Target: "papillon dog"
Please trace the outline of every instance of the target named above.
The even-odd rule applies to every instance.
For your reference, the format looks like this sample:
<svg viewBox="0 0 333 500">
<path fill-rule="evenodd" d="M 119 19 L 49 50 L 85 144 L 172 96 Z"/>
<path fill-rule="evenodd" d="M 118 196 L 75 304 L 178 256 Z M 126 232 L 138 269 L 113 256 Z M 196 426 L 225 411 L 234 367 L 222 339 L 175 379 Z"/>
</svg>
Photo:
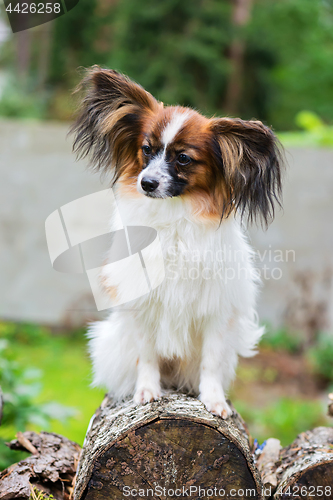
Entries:
<svg viewBox="0 0 333 500">
<path fill-rule="evenodd" d="M 259 324 L 255 308 L 256 296 L 260 281 L 253 262 L 253 252 L 244 234 L 243 223 L 260 220 L 266 225 L 273 219 L 275 202 L 280 206 L 281 192 L 281 176 L 283 165 L 280 145 L 272 130 L 259 121 L 244 121 L 238 118 L 207 118 L 193 109 L 180 106 L 165 106 L 139 85 L 117 71 L 92 67 L 82 82 L 84 96 L 73 130 L 75 135 L 74 150 L 80 156 L 88 155 L 94 168 L 112 173 L 117 203 L 127 224 L 153 227 L 157 232 L 163 253 L 166 276 L 159 286 L 132 302 L 128 309 L 115 308 L 106 320 L 94 323 L 90 328 L 90 351 L 94 372 L 94 384 L 104 386 L 116 400 L 131 396 L 138 405 L 160 398 L 164 390 L 172 388 L 186 390 L 198 396 L 209 411 L 226 419 L 232 412 L 226 400 L 226 392 L 235 375 L 238 356 L 250 357 L 264 330 Z M 107 290 L 116 297 L 117 287 L 106 267 L 102 277 Z"/>
</svg>

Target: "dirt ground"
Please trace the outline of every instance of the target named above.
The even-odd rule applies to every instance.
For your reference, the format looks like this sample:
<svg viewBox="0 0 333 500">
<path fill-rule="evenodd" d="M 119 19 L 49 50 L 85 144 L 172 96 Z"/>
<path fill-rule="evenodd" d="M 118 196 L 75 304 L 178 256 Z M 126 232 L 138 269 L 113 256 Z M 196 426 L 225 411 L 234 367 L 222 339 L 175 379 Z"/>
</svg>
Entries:
<svg viewBox="0 0 333 500">
<path fill-rule="evenodd" d="M 283 351 L 275 351 L 268 349 L 261 349 L 259 354 L 252 358 L 241 358 L 238 370 L 238 374 L 232 389 L 230 396 L 244 401 L 251 401 L 252 404 L 258 407 L 266 406 L 271 402 L 273 402 L 282 397 L 321 400 L 327 397 L 327 391 L 323 382 L 315 378 L 311 372 L 310 366 L 305 358 L 302 354 L 293 354 Z"/>
</svg>

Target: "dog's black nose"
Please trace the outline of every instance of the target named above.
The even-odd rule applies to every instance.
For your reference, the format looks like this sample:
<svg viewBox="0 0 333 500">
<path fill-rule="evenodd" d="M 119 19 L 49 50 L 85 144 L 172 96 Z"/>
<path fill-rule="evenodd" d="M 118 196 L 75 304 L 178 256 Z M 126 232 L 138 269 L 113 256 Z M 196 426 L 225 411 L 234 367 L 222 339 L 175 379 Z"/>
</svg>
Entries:
<svg viewBox="0 0 333 500">
<path fill-rule="evenodd" d="M 141 181 L 141 185 L 144 191 L 148 192 L 152 192 L 158 187 L 159 183 L 156 179 L 149 178 L 147 177 L 143 177 Z"/>
</svg>

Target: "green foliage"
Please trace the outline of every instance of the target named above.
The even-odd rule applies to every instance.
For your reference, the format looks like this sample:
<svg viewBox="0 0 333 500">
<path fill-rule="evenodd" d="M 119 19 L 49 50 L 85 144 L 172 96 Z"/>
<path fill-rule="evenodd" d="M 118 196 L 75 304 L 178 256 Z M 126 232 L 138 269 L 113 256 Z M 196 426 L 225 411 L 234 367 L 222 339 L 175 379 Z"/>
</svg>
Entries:
<svg viewBox="0 0 333 500">
<path fill-rule="evenodd" d="M 157 3 L 152 0 L 125 0 L 107 3 L 96 0 L 81 0 L 78 6 L 65 16 L 55 21 L 55 26 L 51 70 L 51 81 L 62 84 L 67 81 L 72 84 L 79 79 L 76 67 L 97 64 L 118 69 L 138 81 L 161 100 L 167 103 L 189 105 L 209 114 L 223 114 L 227 81 L 230 73 L 230 45 L 235 36 L 245 42 L 242 83 L 242 94 L 237 113 L 244 118 L 259 118 L 282 130 L 295 128 L 294 117 L 303 109 L 311 109 L 325 120 L 333 120 L 333 102 L 331 98 L 331 90 L 333 86 L 333 7 L 331 2 L 319 0 L 257 0 L 254 4 L 248 25 L 237 29 L 231 21 L 231 2 L 218 0 L 183 2 L 179 0 L 167 0 Z"/>
<path fill-rule="evenodd" d="M 137 0 L 128 0 L 124 2 L 118 2 L 114 15 L 114 29 L 112 37 L 113 48 L 107 61 L 108 66 L 117 68 L 133 77 L 160 99 L 169 104 L 181 104 L 196 107 L 208 113 L 220 112 L 223 104 L 228 68 L 228 62 L 224 56 L 229 46 L 232 29 L 230 22 L 230 4 L 225 2 L 193 0 L 192 2 L 182 2 L 178 0 L 168 0 L 158 3 L 151 0 L 144 0 L 139 9 Z"/>
<path fill-rule="evenodd" d="M 48 417 L 43 410 L 33 403 L 33 399 L 40 393 L 41 387 L 40 381 L 41 373 L 39 369 L 22 369 L 10 356 L 8 352 L 8 342 L 3 339 L 0 342 L 0 380 L 3 393 L 4 404 L 3 417 L 3 425 L 12 425 L 19 431 L 25 430 L 28 425 L 33 423 L 43 426 L 48 426 Z"/>
<path fill-rule="evenodd" d="M 22 323 L 0 322 L 0 338 L 5 339 L 10 343 L 33 344 L 34 346 L 45 343 L 49 339 L 50 335 L 50 330 L 43 326 L 27 323 Z"/>
<path fill-rule="evenodd" d="M 315 346 L 309 350 L 309 358 L 313 368 L 314 373 L 325 381 L 333 383 L 333 338 L 332 334 L 322 333 L 319 337 L 317 342 Z"/>
<path fill-rule="evenodd" d="M 325 127 L 322 121 L 316 114 L 309 111 L 303 111 L 299 113 L 298 113 L 295 120 L 297 125 L 304 130 L 316 132 L 317 130 L 321 130 Z"/>
<path fill-rule="evenodd" d="M 118 0 L 114 1 L 94 0 L 80 0 L 76 7 L 53 22 L 46 85 L 42 94 L 37 83 L 43 57 L 43 44 L 35 32 L 29 65 L 30 83 L 24 88 L 19 86 L 17 76 L 6 90 L 0 103 L 0 114 L 7 116 L 70 118 L 72 99 L 65 99 L 81 78 L 78 68 L 97 64 L 118 69 L 139 82 L 164 103 L 190 105 L 208 114 L 222 115 L 227 113 L 226 91 L 232 70 L 231 49 L 234 40 L 238 40 L 244 48 L 239 77 L 241 94 L 234 113 L 245 119 L 258 118 L 279 130 L 296 129 L 294 117 L 303 110 L 310 109 L 326 123 L 333 122 L 333 102 L 331 95 L 333 84 L 333 3 L 328 0 L 256 0 L 253 4 L 248 23 L 241 27 L 232 22 L 232 3 L 228 0 L 194 0 L 187 2 L 180 0 L 166 0 L 159 2 L 152 0 Z M 18 74 L 13 61 L 16 57 L 13 40 L 4 46 L 0 64 Z M 332 145 L 331 132 L 322 130 L 314 144 Z M 296 137 L 312 145 L 313 134 Z M 295 136 L 286 139 L 296 140 Z"/>
<path fill-rule="evenodd" d="M 61 85 L 73 85 L 79 76 L 76 73 L 79 66 L 88 66 L 103 63 L 103 51 L 99 46 L 98 41 L 105 26 L 111 22 L 110 15 L 98 11 L 98 0 L 80 0 L 76 6 L 64 16 L 54 21 L 51 58 L 50 63 L 49 82 Z"/>
<path fill-rule="evenodd" d="M 152 0 L 127 0 L 110 4 L 106 7 L 101 1 L 81 0 L 79 5 L 63 18 L 56 21 L 52 58 L 51 79 L 60 83 L 66 70 L 66 78 L 73 82 L 78 79 L 75 67 L 97 64 L 117 69 L 138 81 L 161 100 L 167 103 L 179 103 L 199 108 L 210 113 L 214 113 L 221 108 L 228 69 L 228 63 L 224 55 L 229 45 L 231 33 L 229 2 L 193 0 L 192 2 L 183 2 L 179 0 L 167 0 L 157 3 Z"/>
<path fill-rule="evenodd" d="M 249 45 L 258 49 L 263 48 L 274 57 L 274 64 L 266 75 L 267 86 L 269 95 L 267 101 L 267 116 L 269 123 L 274 124 L 275 128 L 282 130 L 294 128 L 294 118 L 301 110 L 310 109 L 327 121 L 333 121 L 333 102 L 331 97 L 333 85 L 333 60 L 332 56 L 333 38 L 333 5 L 331 1 L 315 0 L 256 0 L 252 21 L 249 27 Z"/>
<path fill-rule="evenodd" d="M 14 81 L 11 78 L 2 91 L 0 99 L 0 116 L 18 118 L 40 119 L 45 118 L 47 107 L 47 101 L 45 93 L 30 92 L 26 87 L 19 84 L 18 81 Z"/>
<path fill-rule="evenodd" d="M 264 336 L 261 341 L 260 346 L 263 347 L 269 348 L 273 350 L 283 350 L 292 353 L 296 353 L 300 351 L 302 347 L 303 340 L 301 335 L 295 332 L 291 332 L 283 328 L 275 330 L 270 328 L 269 327 L 267 332 Z"/>
<path fill-rule="evenodd" d="M 86 342 L 84 336 L 84 329 L 51 333 L 47 328 L 31 324 L 0 323 L 0 338 L 4 338 L 8 341 L 7 354 L 23 371 L 34 365 L 43 373 L 42 384 L 40 379 L 35 381 L 40 384 L 40 392 L 30 401 L 39 408 L 43 408 L 51 417 L 48 427 L 50 431 L 62 434 L 72 440 L 82 444 L 90 418 L 102 400 L 105 391 L 90 388 L 91 376 L 91 367 L 86 352 Z M 59 401 L 63 405 L 76 408 L 67 419 L 57 419 L 61 406 L 51 404 L 52 401 Z M 14 438 L 17 429 L 12 425 L 0 428 L 0 436 L 8 440 Z M 29 424 L 29 428 L 36 430 L 42 429 L 39 425 Z M 17 459 L 15 455 L 12 461 Z"/>
<path fill-rule="evenodd" d="M 297 125 L 301 128 L 305 130 L 305 134 L 317 145 L 324 146 L 333 146 L 333 126 L 329 126 L 324 123 L 315 113 L 308 111 L 303 111 L 298 113 L 295 120 Z"/>
<path fill-rule="evenodd" d="M 270 437 L 275 437 L 281 440 L 282 446 L 288 446 L 296 437 L 300 433 L 317 426 L 325 425 L 324 413 L 320 403 L 315 401 L 286 398 L 282 398 L 263 408 L 257 409 L 245 404 L 242 402 L 234 402 L 236 408 L 241 414 L 251 429 L 251 434 L 261 442 Z"/>
<path fill-rule="evenodd" d="M 14 359 L 13 353 L 10 348 L 8 339 L 2 338 L 0 341 L 0 385 L 2 390 L 4 403 L 0 443 L 0 469 L 9 465 L 12 460 L 12 456 L 17 456 L 10 451 L 4 448 L 4 439 L 11 439 L 17 431 L 23 431 L 31 427 L 44 429 L 46 430 L 50 428 L 51 419 L 58 419 L 62 421 L 75 414 L 75 410 L 51 401 L 39 405 L 36 401 L 42 390 L 42 385 L 41 380 L 43 373 L 39 368 L 23 367 Z M 10 337 L 14 339 L 16 327 L 9 324 L 8 326 L 2 323 L 0 329 L 3 337 Z"/>
<path fill-rule="evenodd" d="M 9 440 L 1 438 L 0 436 L 0 472 L 8 467 L 14 463 L 16 463 L 30 456 L 30 454 L 22 451 L 15 451 L 8 448 L 5 443 Z"/>
</svg>

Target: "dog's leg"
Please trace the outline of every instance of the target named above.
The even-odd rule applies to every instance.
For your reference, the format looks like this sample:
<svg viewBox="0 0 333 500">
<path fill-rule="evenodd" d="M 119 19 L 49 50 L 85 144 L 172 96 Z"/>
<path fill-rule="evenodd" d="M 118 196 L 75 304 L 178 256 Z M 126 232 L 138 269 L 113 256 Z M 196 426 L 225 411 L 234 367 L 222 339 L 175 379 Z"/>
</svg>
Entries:
<svg viewBox="0 0 333 500">
<path fill-rule="evenodd" d="M 204 332 L 202 351 L 202 355 L 200 371 L 199 397 L 209 411 L 223 418 L 230 416 L 232 412 L 226 400 L 223 387 L 227 387 L 234 374 L 235 367 L 237 362 L 237 356 L 234 350 L 228 346 L 228 350 L 222 333 L 212 328 L 207 328 Z"/>
<path fill-rule="evenodd" d="M 137 369 L 137 379 L 134 396 L 134 401 L 141 404 L 152 401 L 161 397 L 160 376 L 158 357 L 153 346 L 149 340 L 145 339 L 141 346 Z"/>
</svg>

